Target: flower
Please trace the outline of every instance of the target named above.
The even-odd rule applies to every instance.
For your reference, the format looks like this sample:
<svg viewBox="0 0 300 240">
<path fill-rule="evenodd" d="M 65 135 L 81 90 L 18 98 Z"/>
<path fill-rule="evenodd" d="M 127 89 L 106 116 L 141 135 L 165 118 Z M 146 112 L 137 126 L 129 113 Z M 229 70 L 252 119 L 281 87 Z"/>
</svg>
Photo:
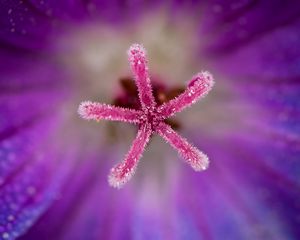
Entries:
<svg viewBox="0 0 300 240">
<path fill-rule="evenodd" d="M 0 2 L 0 49 L 1 89 L 0 114 L 0 238 L 5 239 L 234 239 L 299 239 L 299 155 L 299 64 L 300 60 L 299 27 L 300 6 L 297 2 L 265 1 L 187 1 L 162 2 L 70 1 L 17 1 L 12 0 Z M 135 107 L 138 101 L 129 81 L 124 81 L 129 75 L 122 53 L 133 42 L 141 42 L 148 49 L 154 97 L 166 102 L 173 88 L 180 90 L 192 73 L 202 68 L 212 72 L 218 83 L 210 94 L 192 109 L 176 115 L 177 130 L 210 157 L 210 167 L 200 174 L 180 164 L 175 153 L 160 138 L 152 138 L 134 177 L 120 192 L 107 186 L 106 175 L 113 162 L 122 158 L 135 134 L 135 128 L 125 124 L 85 122 L 77 116 L 76 110 L 81 101 L 88 97 L 94 102 L 116 103 L 118 107 Z"/>
<path fill-rule="evenodd" d="M 135 139 L 123 163 L 119 164 L 112 169 L 109 179 L 110 185 L 120 188 L 131 178 L 135 171 L 139 160 L 149 141 L 152 134 L 156 132 L 172 145 L 192 168 L 197 171 L 205 170 L 208 166 L 208 160 L 207 156 L 194 147 L 172 129 L 165 121 L 169 117 L 194 103 L 201 97 L 205 95 L 211 88 L 213 84 L 212 76 L 208 73 L 200 73 L 192 78 L 186 90 L 177 97 L 158 107 L 153 94 L 147 64 L 146 53 L 142 46 L 135 44 L 131 46 L 128 52 L 132 70 L 135 75 L 136 82 L 139 93 L 139 97 L 141 109 L 134 109 L 122 108 L 99 103 L 95 103 L 88 101 L 82 103 L 79 107 L 78 112 L 83 118 L 99 120 L 104 119 L 116 121 L 120 121 L 134 123 L 139 125 L 139 130 Z"/>
</svg>

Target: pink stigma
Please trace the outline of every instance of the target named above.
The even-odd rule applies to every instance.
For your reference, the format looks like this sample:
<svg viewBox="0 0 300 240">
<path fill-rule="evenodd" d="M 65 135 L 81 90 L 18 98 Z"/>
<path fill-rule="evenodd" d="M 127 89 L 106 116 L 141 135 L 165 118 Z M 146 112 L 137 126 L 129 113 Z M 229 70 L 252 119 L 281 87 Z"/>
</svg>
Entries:
<svg viewBox="0 0 300 240">
<path fill-rule="evenodd" d="M 161 105 L 158 105 L 153 95 L 152 88 L 147 65 L 148 63 L 145 50 L 140 44 L 133 44 L 128 51 L 129 60 L 132 71 L 135 78 L 135 82 L 138 90 L 138 94 L 141 107 L 139 110 L 125 108 L 87 101 L 81 103 L 78 110 L 79 115 L 84 119 L 121 121 L 136 124 L 139 129 L 136 137 L 131 147 L 124 160 L 111 169 L 108 181 L 110 185 L 117 188 L 121 188 L 133 176 L 139 161 L 152 135 L 156 133 L 166 140 L 195 171 L 201 171 L 207 169 L 209 164 L 208 157 L 173 130 L 166 122 L 168 118 L 190 106 L 208 93 L 212 88 L 214 83 L 212 75 L 207 72 L 201 72 L 195 75 L 190 81 L 185 91 L 175 98 Z"/>
</svg>

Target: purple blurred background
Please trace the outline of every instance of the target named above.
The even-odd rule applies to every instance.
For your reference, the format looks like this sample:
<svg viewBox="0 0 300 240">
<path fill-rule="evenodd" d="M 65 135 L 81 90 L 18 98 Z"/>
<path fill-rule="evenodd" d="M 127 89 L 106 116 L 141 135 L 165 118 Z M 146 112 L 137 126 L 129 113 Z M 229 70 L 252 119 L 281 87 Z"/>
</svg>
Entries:
<svg viewBox="0 0 300 240">
<path fill-rule="evenodd" d="M 1 0 L 0 8 L 0 239 L 45 240 L 141 239 L 268 240 L 296 240 L 300 238 L 300 6 L 299 1 L 259 1 L 253 0 L 225 1 L 162 1 L 46 0 Z M 135 42 L 143 44 L 148 51 L 152 80 L 170 89 L 182 88 L 195 73 L 205 69 L 213 74 L 216 84 L 209 95 L 191 108 L 176 116 L 180 134 L 186 137 L 210 157 L 210 168 L 204 172 L 196 173 L 181 160 L 170 146 L 157 137 L 152 140 L 132 180 L 121 190 L 112 189 L 107 183 L 108 170 L 124 157 L 137 131 L 133 126 L 121 123 L 89 122 L 78 118 L 77 109 L 80 102 L 88 99 L 101 102 L 112 103 L 123 94 L 122 80 L 131 77 L 126 54 L 128 47 Z"/>
</svg>

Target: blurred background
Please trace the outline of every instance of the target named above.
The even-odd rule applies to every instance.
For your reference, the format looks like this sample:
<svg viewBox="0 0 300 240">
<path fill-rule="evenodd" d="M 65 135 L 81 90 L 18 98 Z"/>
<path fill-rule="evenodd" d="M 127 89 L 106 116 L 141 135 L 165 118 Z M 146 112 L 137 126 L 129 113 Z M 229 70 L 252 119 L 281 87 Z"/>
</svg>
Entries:
<svg viewBox="0 0 300 240">
<path fill-rule="evenodd" d="M 0 239 L 44 240 L 143 239 L 265 240 L 296 240 L 300 238 L 300 72 L 300 5 L 299 1 L 213 0 L 174 1 L 36 0 L 1 0 L 0 5 Z M 183 89 L 194 74 L 200 71 L 208 71 L 214 76 L 215 86 L 205 98 L 172 119 L 172 127 L 210 157 L 210 167 L 204 172 L 195 172 L 177 156 L 176 152 L 157 135 L 151 140 L 134 176 L 121 190 L 111 188 L 106 181 L 110 168 L 123 159 L 137 131 L 134 126 L 122 123 L 84 121 L 76 112 L 81 101 L 88 100 L 132 107 L 137 101 L 126 52 L 132 43 L 141 43 L 147 49 L 151 79 L 154 85 L 164 97 L 174 96 Z"/>
</svg>

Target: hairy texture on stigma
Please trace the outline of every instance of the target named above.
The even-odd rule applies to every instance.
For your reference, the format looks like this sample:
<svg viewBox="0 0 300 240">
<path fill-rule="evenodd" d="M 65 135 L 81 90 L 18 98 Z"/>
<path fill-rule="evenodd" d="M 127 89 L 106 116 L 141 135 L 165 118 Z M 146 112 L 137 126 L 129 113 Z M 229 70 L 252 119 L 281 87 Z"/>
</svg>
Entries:
<svg viewBox="0 0 300 240">
<path fill-rule="evenodd" d="M 81 103 L 78 109 L 78 112 L 81 117 L 88 120 L 94 120 L 98 121 L 103 119 L 104 120 L 120 121 L 125 122 L 135 123 L 139 123 L 139 119 L 142 112 L 132 109 L 128 109 L 109 105 L 87 101 Z"/>
<path fill-rule="evenodd" d="M 123 162 L 118 164 L 114 167 L 112 168 L 109 176 L 108 177 L 108 181 L 110 185 L 117 188 L 121 188 L 134 174 L 138 163 L 146 146 L 149 141 L 152 131 L 150 127 L 146 125 L 143 125 L 139 130 L 135 139 L 130 149 Z"/>
<path fill-rule="evenodd" d="M 160 123 L 155 129 L 158 134 L 166 140 L 166 142 L 170 143 L 171 146 L 178 151 L 179 155 L 196 171 L 200 171 L 205 170 L 207 169 L 209 164 L 208 157 L 203 153 L 196 148 L 186 140 L 186 139 L 182 137 L 177 133 L 168 125 L 164 123 Z"/>
<path fill-rule="evenodd" d="M 158 108 L 158 110 L 164 118 L 167 118 L 172 116 L 176 113 L 181 111 L 185 108 L 192 105 L 194 103 L 202 97 L 203 97 L 210 91 L 214 84 L 213 78 L 211 74 L 207 72 L 200 72 L 192 78 L 192 79 L 189 83 L 186 90 L 177 97 L 166 103 L 165 103 Z"/>
<path fill-rule="evenodd" d="M 209 162 L 208 157 L 173 130 L 171 126 L 167 124 L 167 118 L 191 105 L 204 96 L 212 89 L 214 83 L 213 78 L 208 72 L 202 72 L 193 77 L 186 89 L 177 97 L 159 106 L 155 100 L 148 72 L 146 53 L 143 47 L 137 44 L 133 44 L 128 51 L 130 65 L 134 75 L 139 97 L 141 109 L 139 110 L 112 106 L 104 104 L 86 101 L 79 106 L 78 112 L 80 116 L 86 119 L 100 120 L 101 119 L 126 122 L 134 123 L 139 125 L 139 129 L 136 137 L 128 153 L 123 161 L 112 168 L 108 180 L 110 185 L 117 188 L 121 188 L 133 176 L 143 152 L 153 133 L 156 132 L 171 145 L 188 164 L 196 171 L 201 171 L 207 169 Z"/>
<path fill-rule="evenodd" d="M 137 85 L 141 104 L 144 109 L 150 108 L 156 105 L 152 91 L 152 88 L 148 71 L 148 67 L 147 63 L 148 63 L 146 56 L 146 52 L 145 50 L 141 45 L 137 44 L 133 44 L 128 51 L 128 55 L 130 64 L 132 71 L 135 76 L 136 85 Z"/>
</svg>

